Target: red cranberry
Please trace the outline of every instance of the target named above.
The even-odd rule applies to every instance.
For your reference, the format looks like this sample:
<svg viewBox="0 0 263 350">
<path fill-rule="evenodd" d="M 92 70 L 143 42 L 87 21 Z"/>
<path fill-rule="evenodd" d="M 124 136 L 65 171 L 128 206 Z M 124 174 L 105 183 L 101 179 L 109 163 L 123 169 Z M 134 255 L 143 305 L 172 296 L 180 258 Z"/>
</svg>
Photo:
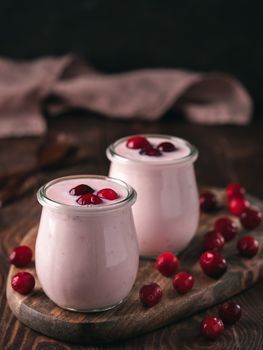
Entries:
<svg viewBox="0 0 263 350">
<path fill-rule="evenodd" d="M 109 188 L 104 188 L 106 189 L 101 189 L 101 190 L 97 192 L 97 195 L 101 198 L 110 200 L 114 200 L 119 198 L 119 196 L 114 190 Z"/>
<path fill-rule="evenodd" d="M 152 156 L 156 156 L 158 157 L 162 155 L 162 154 L 159 149 L 153 147 L 149 147 L 147 148 L 141 149 L 139 153 L 142 155 Z"/>
<path fill-rule="evenodd" d="M 102 201 L 97 195 L 91 194 L 84 194 L 77 199 L 77 203 L 81 205 L 88 205 L 92 204 L 96 205 L 102 203 Z"/>
<path fill-rule="evenodd" d="M 242 256 L 250 258 L 254 256 L 258 253 L 259 247 L 259 242 L 253 237 L 248 235 L 246 236 L 241 237 L 237 243 L 237 248 Z"/>
<path fill-rule="evenodd" d="M 234 302 L 225 302 L 219 306 L 218 311 L 220 317 L 223 321 L 224 322 L 229 324 L 233 324 L 238 321 L 241 317 L 241 309 L 240 305 L 239 305 Z"/>
<path fill-rule="evenodd" d="M 133 136 L 129 138 L 126 143 L 126 146 L 131 149 L 142 149 L 150 146 L 150 144 L 148 140 L 144 137 L 140 136 Z"/>
<path fill-rule="evenodd" d="M 17 267 L 23 267 L 29 264 L 32 260 L 32 250 L 27 246 L 18 246 L 12 251 L 9 257 L 9 262 Z"/>
<path fill-rule="evenodd" d="M 228 199 L 229 200 L 234 197 L 238 196 L 241 197 L 245 195 L 245 189 L 241 184 L 237 183 L 230 183 L 226 188 L 226 195 Z"/>
<path fill-rule="evenodd" d="M 163 152 L 172 152 L 177 150 L 177 148 L 170 142 L 164 142 L 160 143 L 157 147 L 157 149 Z"/>
<path fill-rule="evenodd" d="M 156 262 L 156 267 L 159 272 L 164 276 L 166 277 L 170 277 L 174 275 L 175 274 L 177 270 L 179 265 L 179 261 L 176 255 L 170 252 L 164 252 L 157 257 Z"/>
<path fill-rule="evenodd" d="M 77 186 L 71 189 L 70 189 L 69 193 L 74 196 L 79 196 L 85 194 L 89 194 L 87 193 L 92 194 L 94 192 L 94 188 L 93 190 L 90 186 L 83 184 L 81 184 Z"/>
<path fill-rule="evenodd" d="M 242 225 L 245 229 L 252 230 L 254 229 L 260 225 L 262 220 L 262 213 L 255 209 L 251 208 L 247 208 L 242 212 L 240 216 L 240 220 Z"/>
<path fill-rule="evenodd" d="M 184 294 L 190 291 L 193 287 L 194 283 L 194 279 L 192 275 L 186 272 L 178 272 L 180 273 L 176 274 L 173 280 L 173 286 L 176 291 L 181 294 Z"/>
<path fill-rule="evenodd" d="M 224 330 L 224 326 L 223 322 L 219 317 L 213 316 L 207 316 L 202 320 L 201 327 L 201 331 L 204 336 L 210 339 L 215 339 L 219 337 L 223 332 Z"/>
<path fill-rule="evenodd" d="M 214 224 L 214 228 L 215 232 L 218 232 L 224 237 L 225 241 L 229 241 L 233 239 L 236 235 L 238 232 L 238 228 L 235 222 L 229 218 L 227 217 L 222 217 L 218 219 L 217 219 Z"/>
<path fill-rule="evenodd" d="M 139 292 L 140 299 L 142 303 L 146 306 L 151 307 L 159 303 L 161 299 L 163 294 L 160 286 L 156 283 L 153 282 L 142 286 Z"/>
<path fill-rule="evenodd" d="M 250 203 L 244 198 L 240 196 L 236 197 L 231 198 L 228 204 L 229 208 L 229 210 L 232 214 L 236 216 L 240 216 L 244 210 L 248 208 L 250 205 Z"/>
<path fill-rule="evenodd" d="M 11 284 L 13 289 L 17 292 L 21 294 L 26 294 L 30 293 L 33 289 L 35 285 L 35 280 L 32 274 L 31 274 L 27 272 L 20 272 L 18 273 L 12 277 Z"/>
<path fill-rule="evenodd" d="M 210 212 L 216 209 L 217 207 L 217 199 L 214 193 L 208 191 L 203 193 L 202 193 L 199 198 L 200 205 L 200 209 L 204 212 Z"/>
<path fill-rule="evenodd" d="M 204 245 L 206 249 L 207 250 L 220 251 L 222 250 L 224 246 L 225 240 L 221 233 L 213 231 L 209 231 L 209 232 L 205 234 L 204 239 Z"/>
<path fill-rule="evenodd" d="M 227 264 L 225 259 L 222 256 L 222 255 L 217 252 L 213 251 L 205 251 L 201 256 L 199 260 L 201 266 L 203 270 L 208 276 L 216 278 L 222 276 L 225 272 L 227 268 Z"/>
</svg>

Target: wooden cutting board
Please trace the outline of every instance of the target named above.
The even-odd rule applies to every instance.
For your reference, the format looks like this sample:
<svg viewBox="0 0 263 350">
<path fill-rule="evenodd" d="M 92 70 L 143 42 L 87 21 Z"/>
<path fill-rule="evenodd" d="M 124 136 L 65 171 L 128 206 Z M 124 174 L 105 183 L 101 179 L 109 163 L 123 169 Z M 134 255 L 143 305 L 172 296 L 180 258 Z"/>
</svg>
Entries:
<svg viewBox="0 0 263 350">
<path fill-rule="evenodd" d="M 13 291 L 10 283 L 11 277 L 20 270 L 12 266 L 9 272 L 6 291 L 8 303 L 13 313 L 21 322 L 35 330 L 46 335 L 57 339 L 81 344 L 94 343 L 103 343 L 122 339 L 148 332 L 188 316 L 200 310 L 207 308 L 224 300 L 238 293 L 252 285 L 263 276 L 263 230 L 262 226 L 250 233 L 260 241 L 261 247 L 259 254 L 252 259 L 240 258 L 235 248 L 237 239 L 226 244 L 223 253 L 228 263 L 228 271 L 219 279 L 213 279 L 206 276 L 201 270 L 198 262 L 198 258 L 203 250 L 202 245 L 202 237 L 211 227 L 216 218 L 228 214 L 225 207 L 212 214 L 202 214 L 197 234 L 189 246 L 180 256 L 180 271 L 189 271 L 195 276 L 195 286 L 191 292 L 183 296 L 179 295 L 173 290 L 171 280 L 164 277 L 155 270 L 153 261 L 141 260 L 137 279 L 133 289 L 126 302 L 114 309 L 106 312 L 89 314 L 66 311 L 58 307 L 46 297 L 38 281 L 33 263 L 27 268 L 22 270 L 31 272 L 36 277 L 36 287 L 30 295 L 23 296 Z M 138 296 L 138 291 L 143 284 L 154 281 L 159 283 L 163 289 L 164 293 L 162 301 L 153 308 L 146 308 L 141 305 Z M 37 227 L 33 227 L 24 238 L 21 243 L 29 246 L 34 250 L 37 231 Z M 263 202 L 255 198 L 248 196 L 251 202 L 262 210 Z M 224 206 L 224 197 L 223 190 L 213 189 L 220 199 L 220 203 Z M 248 233 L 241 229 L 238 237 Z"/>
</svg>

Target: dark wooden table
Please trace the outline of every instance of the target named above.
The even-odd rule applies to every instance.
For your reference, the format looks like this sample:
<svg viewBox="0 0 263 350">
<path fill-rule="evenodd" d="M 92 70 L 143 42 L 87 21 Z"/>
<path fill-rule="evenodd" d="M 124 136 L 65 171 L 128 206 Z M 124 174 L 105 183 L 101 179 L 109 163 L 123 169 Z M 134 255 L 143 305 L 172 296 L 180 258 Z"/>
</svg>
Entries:
<svg viewBox="0 0 263 350">
<path fill-rule="evenodd" d="M 262 335 L 263 323 L 263 280 L 252 288 L 234 298 L 243 308 L 243 317 L 235 326 L 227 328 L 222 337 L 214 342 L 204 339 L 199 332 L 200 321 L 205 314 L 215 312 L 215 308 L 203 312 L 190 318 L 151 333 L 116 344 L 101 347 L 95 346 L 86 347 L 62 343 L 41 335 L 20 324 L 12 315 L 6 302 L 5 291 L 7 274 L 9 266 L 7 258 L 9 253 L 19 242 L 32 223 L 38 223 L 40 208 L 36 201 L 34 193 L 38 185 L 52 178 L 64 175 L 82 173 L 106 174 L 109 164 L 105 156 L 105 149 L 107 145 L 118 138 L 128 134 L 145 133 L 167 133 L 188 139 L 200 149 L 200 156 L 196 164 L 196 168 L 198 183 L 223 187 L 230 181 L 240 181 L 250 193 L 263 199 L 263 122 L 259 118 L 248 127 L 224 126 L 220 127 L 204 126 L 188 124 L 176 118 L 171 113 L 160 121 L 152 123 L 138 121 L 128 122 L 106 119 L 89 114 L 76 113 L 49 121 L 49 132 L 54 133 L 62 131 L 75 138 L 79 148 L 77 154 L 61 166 L 53 167 L 42 172 L 36 176 L 36 184 L 34 190 L 30 189 L 20 198 L 0 209 L 0 233 L 1 237 L 0 254 L 0 327 L 1 331 L 0 344 L 0 350 L 18 350 L 33 349 L 37 350 L 88 349 L 171 349 L 175 350 L 196 349 L 258 350 L 263 349 L 263 339 Z M 27 168 L 35 162 L 35 151 L 40 139 L 34 138 L 0 140 L 0 173 L 6 173 L 21 169 Z"/>
</svg>

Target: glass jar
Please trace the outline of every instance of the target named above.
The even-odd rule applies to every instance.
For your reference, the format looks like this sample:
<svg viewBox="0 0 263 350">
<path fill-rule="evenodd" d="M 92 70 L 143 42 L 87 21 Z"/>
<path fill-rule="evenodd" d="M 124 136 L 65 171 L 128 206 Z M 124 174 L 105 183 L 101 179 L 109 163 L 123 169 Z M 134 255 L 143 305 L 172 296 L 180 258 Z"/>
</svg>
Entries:
<svg viewBox="0 0 263 350">
<path fill-rule="evenodd" d="M 110 145 L 106 152 L 108 158 L 111 162 L 109 176 L 118 178 L 130 184 L 137 192 L 137 201 L 133 208 L 133 212 L 139 245 L 140 256 L 153 257 L 165 251 L 172 251 L 177 253 L 183 250 L 189 243 L 196 231 L 199 219 L 199 205 L 198 194 L 195 175 L 193 164 L 198 156 L 198 151 L 193 145 L 182 139 L 166 135 L 140 135 L 148 139 L 166 142 L 171 142 L 180 147 L 186 152 L 180 158 L 172 159 L 173 155 L 171 152 L 164 157 L 153 157 L 141 156 L 137 149 L 134 154 L 125 147 L 128 137 L 123 138 Z M 118 147 L 123 147 L 123 154 L 117 151 Z"/>
<path fill-rule="evenodd" d="M 102 176 L 85 175 L 71 176 L 56 179 L 48 183 L 39 189 L 37 196 L 39 203 L 43 206 L 36 244 L 35 258 L 37 275 L 44 292 L 54 303 L 63 308 L 75 311 L 87 312 L 107 310 L 121 303 L 130 292 L 135 281 L 138 269 L 139 253 L 131 207 L 136 199 L 136 193 L 133 188 L 122 181 Z M 51 199 L 47 193 L 52 186 L 61 185 L 62 181 L 67 181 L 70 189 L 72 181 L 79 180 L 80 184 L 86 181 L 94 181 L 102 181 L 103 187 L 119 186 L 125 195 L 121 200 L 111 203 L 85 206 L 64 204 Z"/>
</svg>

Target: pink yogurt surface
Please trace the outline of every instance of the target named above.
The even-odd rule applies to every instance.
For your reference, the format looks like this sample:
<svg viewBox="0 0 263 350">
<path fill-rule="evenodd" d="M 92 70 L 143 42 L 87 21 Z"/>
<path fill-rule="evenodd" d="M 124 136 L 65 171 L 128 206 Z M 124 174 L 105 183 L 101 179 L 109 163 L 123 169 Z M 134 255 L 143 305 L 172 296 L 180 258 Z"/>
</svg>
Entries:
<svg viewBox="0 0 263 350">
<path fill-rule="evenodd" d="M 116 192 L 119 196 L 119 198 L 115 200 L 109 200 L 103 199 L 103 203 L 98 205 L 107 205 L 111 204 L 116 203 L 123 200 L 128 194 L 126 189 L 122 186 L 114 182 L 101 179 L 97 179 L 87 178 L 84 177 L 82 178 L 67 180 L 63 180 L 54 184 L 47 188 L 46 193 L 48 198 L 59 203 L 74 206 L 80 206 L 76 201 L 81 196 L 74 196 L 69 193 L 70 189 L 71 189 L 81 184 L 84 184 L 89 186 L 95 190 L 94 195 L 98 191 L 104 188 L 110 188 Z"/>
<path fill-rule="evenodd" d="M 121 156 L 131 160 L 138 160 L 146 162 L 156 162 L 160 163 L 164 162 L 183 158 L 189 155 L 190 151 L 189 147 L 178 140 L 178 141 L 165 138 L 155 137 L 147 137 L 147 140 L 156 148 L 160 143 L 169 141 L 168 142 L 172 143 L 176 147 L 176 151 L 170 152 L 162 152 L 162 156 L 157 156 L 159 157 L 153 156 L 141 155 L 138 149 L 131 149 L 126 146 L 127 140 L 123 141 L 116 145 L 115 150 L 116 153 Z"/>
</svg>

